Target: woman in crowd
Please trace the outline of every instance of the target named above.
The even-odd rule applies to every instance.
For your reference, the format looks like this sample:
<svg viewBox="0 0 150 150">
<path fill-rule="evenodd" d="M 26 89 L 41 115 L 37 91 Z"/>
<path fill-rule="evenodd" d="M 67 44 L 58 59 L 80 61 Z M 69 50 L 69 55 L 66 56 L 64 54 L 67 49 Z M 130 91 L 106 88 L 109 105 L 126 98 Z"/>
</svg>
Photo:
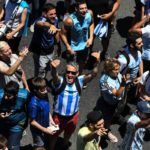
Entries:
<svg viewBox="0 0 150 150">
<path fill-rule="evenodd" d="M 122 100 L 124 94 L 123 94 L 125 89 L 126 81 L 128 77 L 127 76 L 122 77 L 122 76 L 119 72 L 120 68 L 120 64 L 118 60 L 114 58 L 109 58 L 111 59 L 107 59 L 104 64 L 104 69 L 101 77 L 100 78 L 100 89 L 101 95 L 100 99 L 98 103 L 98 109 L 100 109 L 102 111 L 104 120 L 105 120 L 105 127 L 109 129 L 112 122 L 112 120 L 114 117 L 120 115 L 118 114 L 117 113 L 117 107 L 118 103 Z M 109 130 L 108 135 L 109 140 L 114 143 L 118 142 L 118 140 Z"/>
</svg>

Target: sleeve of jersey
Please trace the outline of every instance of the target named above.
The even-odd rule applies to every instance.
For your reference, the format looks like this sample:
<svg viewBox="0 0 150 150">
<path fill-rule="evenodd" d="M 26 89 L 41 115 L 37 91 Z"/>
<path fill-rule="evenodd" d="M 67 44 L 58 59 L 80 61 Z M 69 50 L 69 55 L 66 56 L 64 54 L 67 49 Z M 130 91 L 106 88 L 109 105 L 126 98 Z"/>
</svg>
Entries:
<svg viewBox="0 0 150 150">
<path fill-rule="evenodd" d="M 31 103 L 30 101 L 28 108 L 29 116 L 29 117 L 33 119 L 35 119 L 37 115 L 37 105 L 33 99 L 32 97 Z"/>
<path fill-rule="evenodd" d="M 150 32 L 149 27 L 150 29 L 150 26 L 148 25 L 146 26 L 142 28 L 141 27 L 142 35 L 148 35 L 149 37 Z"/>
<path fill-rule="evenodd" d="M 148 71 L 144 73 L 141 77 L 140 83 L 143 85 L 144 85 L 146 78 L 146 77 L 148 73 Z"/>
<path fill-rule="evenodd" d="M 100 84 L 101 91 L 102 97 L 103 95 L 104 100 L 109 101 L 114 98 L 114 95 L 112 94 L 113 86 L 112 87 L 109 83 L 105 82 Z"/>
<path fill-rule="evenodd" d="M 127 62 L 126 58 L 122 55 L 119 55 L 118 60 L 120 63 L 120 70 L 122 70 L 126 67 L 127 63 Z"/>
<path fill-rule="evenodd" d="M 78 77 L 79 83 L 82 89 L 84 83 L 85 75 L 82 75 Z"/>
</svg>

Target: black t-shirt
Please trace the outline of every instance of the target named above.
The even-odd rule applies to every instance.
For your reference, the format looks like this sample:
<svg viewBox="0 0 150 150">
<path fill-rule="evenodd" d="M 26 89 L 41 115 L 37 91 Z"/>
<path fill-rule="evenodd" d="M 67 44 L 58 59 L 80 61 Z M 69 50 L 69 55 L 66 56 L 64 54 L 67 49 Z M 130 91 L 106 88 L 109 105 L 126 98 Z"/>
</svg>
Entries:
<svg viewBox="0 0 150 150">
<path fill-rule="evenodd" d="M 107 13 L 111 11 L 114 3 L 114 0 L 86 0 L 88 8 L 89 10 L 90 8 L 93 12 L 95 16 L 96 14 L 96 17 L 98 13 L 100 15 L 106 13 Z"/>
</svg>

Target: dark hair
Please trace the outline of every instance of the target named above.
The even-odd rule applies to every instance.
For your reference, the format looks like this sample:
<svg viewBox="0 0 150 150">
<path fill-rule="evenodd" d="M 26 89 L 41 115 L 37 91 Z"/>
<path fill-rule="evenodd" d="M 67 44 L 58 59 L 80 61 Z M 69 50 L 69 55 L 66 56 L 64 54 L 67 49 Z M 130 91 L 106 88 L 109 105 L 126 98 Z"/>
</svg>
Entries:
<svg viewBox="0 0 150 150">
<path fill-rule="evenodd" d="M 96 124 L 99 120 L 103 119 L 103 116 L 101 111 L 93 111 L 89 113 L 88 113 L 87 117 L 87 121 L 88 125 L 90 123 Z"/>
<path fill-rule="evenodd" d="M 7 139 L 2 135 L 0 135 L 0 149 L 4 150 L 6 148 L 8 140 L 7 142 Z"/>
<path fill-rule="evenodd" d="M 46 87 L 46 80 L 40 77 L 36 77 L 32 79 L 32 84 L 34 89 L 37 90 L 42 89 L 40 88 Z"/>
<path fill-rule="evenodd" d="M 54 5 L 50 3 L 46 3 L 43 7 L 42 11 L 43 9 L 43 12 L 46 12 L 46 14 L 49 10 L 56 9 L 55 5 Z"/>
<path fill-rule="evenodd" d="M 13 94 L 14 95 L 18 93 L 19 89 L 19 84 L 18 83 L 14 81 L 11 81 L 7 83 L 4 89 L 5 94 L 6 93 Z"/>
<path fill-rule="evenodd" d="M 141 36 L 141 35 L 135 32 L 131 32 L 130 34 L 129 32 L 126 40 L 127 45 L 129 46 L 131 44 L 135 45 L 137 39 L 142 37 Z"/>
<path fill-rule="evenodd" d="M 86 4 L 86 1 L 84 0 L 76 0 L 75 7 L 78 8 L 80 4 L 81 5 L 82 4 Z"/>
</svg>

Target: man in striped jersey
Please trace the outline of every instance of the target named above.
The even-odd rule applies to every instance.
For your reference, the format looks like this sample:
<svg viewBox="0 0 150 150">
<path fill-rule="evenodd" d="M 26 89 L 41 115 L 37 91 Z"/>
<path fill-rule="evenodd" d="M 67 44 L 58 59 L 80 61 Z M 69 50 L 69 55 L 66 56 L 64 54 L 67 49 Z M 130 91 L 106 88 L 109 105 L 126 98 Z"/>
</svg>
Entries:
<svg viewBox="0 0 150 150">
<path fill-rule="evenodd" d="M 52 69 L 51 74 L 52 72 L 52 85 L 54 88 L 55 93 L 54 100 L 54 106 L 53 111 L 54 109 L 53 119 L 55 123 L 59 125 L 60 130 L 56 132 L 57 133 L 53 135 L 53 137 L 51 141 L 51 150 L 54 150 L 56 141 L 59 134 L 64 131 L 64 143 L 63 147 L 65 150 L 67 146 L 68 147 L 69 140 L 75 129 L 78 121 L 79 112 L 79 108 L 78 108 L 82 87 L 83 89 L 83 84 L 88 82 L 93 78 L 95 77 L 98 71 L 97 67 L 99 58 L 98 54 L 94 53 L 93 55 L 95 59 L 96 62 L 92 72 L 86 75 L 80 75 L 79 77 L 79 67 L 77 63 L 73 62 L 68 63 L 66 68 L 66 72 L 64 76 L 59 76 L 56 70 L 56 69 L 60 62 L 59 60 L 55 60 L 51 62 Z"/>
</svg>

